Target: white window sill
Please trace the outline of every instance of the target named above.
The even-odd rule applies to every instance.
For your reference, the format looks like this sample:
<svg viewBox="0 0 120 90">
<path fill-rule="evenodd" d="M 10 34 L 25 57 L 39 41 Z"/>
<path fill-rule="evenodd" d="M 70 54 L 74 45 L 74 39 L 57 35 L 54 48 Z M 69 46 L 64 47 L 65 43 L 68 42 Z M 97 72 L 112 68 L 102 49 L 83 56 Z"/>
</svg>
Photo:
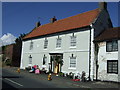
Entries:
<svg viewBox="0 0 120 90">
<path fill-rule="evenodd" d="M 43 49 L 46 50 L 48 49 Z"/>
<path fill-rule="evenodd" d="M 76 68 L 71 67 L 67 68 L 70 69 L 75 70 Z"/>
<path fill-rule="evenodd" d="M 68 47 L 71 48 L 76 49 L 76 46 L 71 47 L 73 46 Z"/>
<path fill-rule="evenodd" d="M 58 49 L 62 49 L 60 48 L 55 48 Z"/>
<path fill-rule="evenodd" d="M 32 66 L 32 64 L 28 64 L 28 66 Z"/>
</svg>

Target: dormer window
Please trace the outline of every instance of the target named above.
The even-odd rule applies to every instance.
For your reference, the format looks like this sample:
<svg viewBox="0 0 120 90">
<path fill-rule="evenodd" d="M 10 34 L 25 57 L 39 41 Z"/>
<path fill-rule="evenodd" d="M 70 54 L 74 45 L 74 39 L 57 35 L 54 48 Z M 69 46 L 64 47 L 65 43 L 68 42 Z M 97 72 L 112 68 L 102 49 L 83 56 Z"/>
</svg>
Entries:
<svg viewBox="0 0 120 90">
<path fill-rule="evenodd" d="M 33 42 L 31 40 L 30 45 L 30 50 L 34 49 L 33 48 Z"/>
<path fill-rule="evenodd" d="M 61 38 L 58 36 L 56 43 L 56 48 L 61 48 Z"/>
<path fill-rule="evenodd" d="M 74 32 L 70 38 L 71 40 L 70 41 L 70 45 L 71 47 L 75 47 L 76 45 L 76 35 L 75 37 Z"/>
<path fill-rule="evenodd" d="M 47 38 L 45 38 L 44 43 L 44 49 L 47 49 L 48 45 L 48 42 Z"/>
</svg>

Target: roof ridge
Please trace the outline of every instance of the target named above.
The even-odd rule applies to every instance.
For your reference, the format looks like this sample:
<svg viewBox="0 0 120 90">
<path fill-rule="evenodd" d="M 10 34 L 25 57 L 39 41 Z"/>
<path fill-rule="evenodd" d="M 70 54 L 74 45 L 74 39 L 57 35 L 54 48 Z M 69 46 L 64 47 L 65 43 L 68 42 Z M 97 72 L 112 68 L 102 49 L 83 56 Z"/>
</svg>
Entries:
<svg viewBox="0 0 120 90">
<path fill-rule="evenodd" d="M 81 13 L 80 13 L 76 15 L 71 16 L 61 19 L 58 20 L 51 24 L 57 23 L 56 22 L 64 20 L 78 15 L 87 13 L 95 10 L 99 10 L 99 8 L 97 8 L 95 9 Z M 45 24 L 44 24 L 40 26 L 39 27 L 50 24 L 52 23 L 47 23 Z"/>
<path fill-rule="evenodd" d="M 80 13 L 76 15 L 70 16 L 59 20 L 62 20 L 73 17 L 78 15 L 83 14 L 96 10 L 98 10 L 98 8 L 88 11 L 86 11 L 82 13 Z M 57 21 L 56 20 L 56 22 L 57 22 Z"/>
</svg>

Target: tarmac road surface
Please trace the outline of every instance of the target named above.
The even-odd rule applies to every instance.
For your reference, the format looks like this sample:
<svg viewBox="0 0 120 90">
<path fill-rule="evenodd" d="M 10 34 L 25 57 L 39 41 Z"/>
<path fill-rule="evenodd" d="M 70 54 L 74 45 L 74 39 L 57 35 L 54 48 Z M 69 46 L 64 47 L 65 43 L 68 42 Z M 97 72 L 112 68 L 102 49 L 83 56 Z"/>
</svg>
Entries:
<svg viewBox="0 0 120 90">
<path fill-rule="evenodd" d="M 2 79 L 0 78 L 2 81 L 2 86 L 3 90 L 5 88 L 58 88 L 56 86 L 52 84 L 48 81 L 45 82 L 45 81 L 36 80 L 36 79 L 29 78 L 25 76 L 21 76 L 23 75 L 13 73 L 3 70 L 2 73 Z"/>
</svg>

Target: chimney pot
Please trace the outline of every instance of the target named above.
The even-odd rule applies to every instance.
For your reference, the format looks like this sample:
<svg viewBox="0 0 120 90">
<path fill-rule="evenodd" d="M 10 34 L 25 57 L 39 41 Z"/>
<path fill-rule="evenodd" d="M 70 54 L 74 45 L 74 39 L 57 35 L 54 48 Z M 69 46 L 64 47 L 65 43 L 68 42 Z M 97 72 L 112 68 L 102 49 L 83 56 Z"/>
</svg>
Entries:
<svg viewBox="0 0 120 90">
<path fill-rule="evenodd" d="M 100 12 L 102 10 L 107 10 L 107 3 L 105 2 L 99 2 L 99 8 Z"/>
<path fill-rule="evenodd" d="M 39 20 L 36 24 L 36 28 L 40 26 L 41 25 Z"/>
<path fill-rule="evenodd" d="M 56 18 L 55 16 L 49 20 L 51 21 L 49 22 L 53 23 L 58 20 Z"/>
</svg>

